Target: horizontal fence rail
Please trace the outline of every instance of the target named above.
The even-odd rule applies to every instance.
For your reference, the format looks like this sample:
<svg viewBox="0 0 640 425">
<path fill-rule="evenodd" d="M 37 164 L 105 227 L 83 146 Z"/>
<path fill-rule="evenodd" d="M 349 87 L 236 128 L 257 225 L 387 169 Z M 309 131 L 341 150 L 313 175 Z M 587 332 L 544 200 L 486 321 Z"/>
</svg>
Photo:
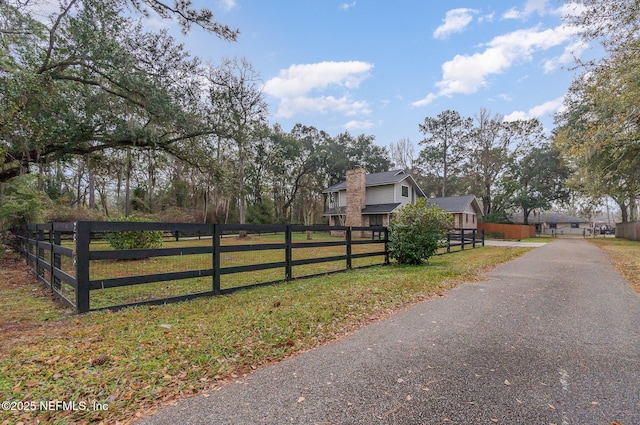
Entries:
<svg viewBox="0 0 640 425">
<path fill-rule="evenodd" d="M 65 304 L 79 313 L 108 308 L 113 309 L 146 304 L 162 304 L 199 297 L 225 294 L 241 289 L 370 266 L 389 263 L 388 231 L 386 227 L 346 227 L 336 226 L 205 224 L 143 222 L 104 222 L 80 221 L 73 223 L 54 223 L 29 225 L 13 231 L 18 237 L 21 253 L 38 278 Z M 118 233 L 143 231 L 162 232 L 162 246 L 155 248 L 129 249 L 114 249 L 109 242 L 110 237 Z M 441 255 L 484 243 L 484 234 L 471 229 L 453 229 L 442 242 Z"/>
</svg>

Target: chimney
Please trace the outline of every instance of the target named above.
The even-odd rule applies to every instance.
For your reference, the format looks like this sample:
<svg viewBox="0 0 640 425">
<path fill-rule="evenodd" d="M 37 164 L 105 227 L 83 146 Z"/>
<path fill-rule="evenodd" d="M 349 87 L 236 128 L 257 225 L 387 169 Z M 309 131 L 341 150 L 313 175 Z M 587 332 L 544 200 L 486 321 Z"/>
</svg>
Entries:
<svg viewBox="0 0 640 425">
<path fill-rule="evenodd" d="M 366 181 L 366 171 L 362 168 L 354 168 L 356 169 L 346 171 L 346 214 L 345 225 L 348 226 L 359 227 L 363 225 L 362 215 L 362 211 L 365 207 L 366 193 L 365 189 Z"/>
</svg>

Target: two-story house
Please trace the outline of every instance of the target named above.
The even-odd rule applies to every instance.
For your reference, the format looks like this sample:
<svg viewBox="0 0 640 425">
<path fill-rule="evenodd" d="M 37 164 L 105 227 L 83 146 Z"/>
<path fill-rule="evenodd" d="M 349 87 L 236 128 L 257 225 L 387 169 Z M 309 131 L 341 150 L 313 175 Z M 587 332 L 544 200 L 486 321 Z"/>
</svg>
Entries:
<svg viewBox="0 0 640 425">
<path fill-rule="evenodd" d="M 408 174 L 403 170 L 398 170 L 369 174 L 362 168 L 347 171 L 346 180 L 328 188 L 322 192 L 328 196 L 328 209 L 323 215 L 329 217 L 329 225 L 342 225 L 358 227 L 363 226 L 388 225 L 392 213 L 401 206 L 413 202 L 419 197 L 425 197 L 424 193 L 410 174 Z"/>
</svg>

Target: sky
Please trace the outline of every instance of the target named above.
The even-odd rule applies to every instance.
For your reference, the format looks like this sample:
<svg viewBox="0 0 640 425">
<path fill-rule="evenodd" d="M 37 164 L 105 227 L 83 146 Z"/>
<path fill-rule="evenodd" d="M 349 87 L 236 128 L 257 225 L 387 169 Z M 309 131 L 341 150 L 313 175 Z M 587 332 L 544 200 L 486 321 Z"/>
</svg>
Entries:
<svg viewBox="0 0 640 425">
<path fill-rule="evenodd" d="M 563 25 L 562 17 L 575 11 L 575 6 L 557 0 L 447 0 L 271 0 L 194 0 L 194 6 L 211 8 L 218 22 L 240 30 L 237 42 L 226 42 L 195 27 L 184 37 L 175 24 L 151 20 L 150 25 L 173 26 L 172 32 L 192 54 L 214 65 L 226 57 L 245 57 L 261 77 L 272 124 L 279 123 L 287 132 L 297 123 L 313 126 L 334 136 L 345 131 L 355 135 L 374 135 L 376 145 L 385 146 L 406 138 L 416 144 L 425 136 L 418 129 L 426 117 L 435 117 L 446 109 L 456 110 L 464 117 L 474 117 L 484 108 L 509 120 L 539 117 L 548 133 L 553 129 L 553 114 L 562 107 L 562 100 L 578 71 L 573 70 L 575 58 L 593 57 L 597 50 L 578 39 L 574 28 Z"/>
</svg>

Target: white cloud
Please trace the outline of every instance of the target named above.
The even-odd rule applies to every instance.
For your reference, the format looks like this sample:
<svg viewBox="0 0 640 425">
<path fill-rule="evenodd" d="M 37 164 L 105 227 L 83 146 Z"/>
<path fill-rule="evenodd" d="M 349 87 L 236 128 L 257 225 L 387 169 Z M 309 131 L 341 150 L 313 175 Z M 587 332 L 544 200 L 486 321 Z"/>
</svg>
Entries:
<svg viewBox="0 0 640 425">
<path fill-rule="evenodd" d="M 443 39 L 454 33 L 458 33 L 464 31 L 468 25 L 473 21 L 473 14 L 477 14 L 479 12 L 474 9 L 462 8 L 458 8 L 447 11 L 442 25 L 441 25 L 434 31 L 433 36 L 435 38 Z"/>
<path fill-rule="evenodd" d="M 264 92 L 280 99 L 280 105 L 276 116 L 290 118 L 299 113 L 319 112 L 324 113 L 332 111 L 347 115 L 370 113 L 368 102 L 354 100 L 347 94 L 337 97 L 326 94 L 314 97 L 310 96 L 311 92 L 326 91 L 335 88 L 348 91 L 358 88 L 360 83 L 369 76 L 373 65 L 365 62 L 352 61 L 348 62 L 323 62 L 314 64 L 292 65 L 287 70 L 281 70 L 278 76 L 271 79 L 265 83 Z"/>
<path fill-rule="evenodd" d="M 496 13 L 492 13 L 480 17 L 479 19 L 478 17 L 478 22 L 482 23 L 485 22 L 493 22 L 495 14 Z"/>
<path fill-rule="evenodd" d="M 573 31 L 565 27 L 561 26 L 554 29 L 540 30 L 535 28 L 520 30 L 504 35 L 496 37 L 488 43 L 485 50 L 471 55 L 457 55 L 451 60 L 446 62 L 442 65 L 443 77 L 435 86 L 440 89 L 435 93 L 430 93 L 421 100 L 414 102 L 412 106 L 426 106 L 439 97 L 457 94 L 471 94 L 488 85 L 488 78 L 493 75 L 499 74 L 516 64 L 531 61 L 533 53 L 546 50 L 566 42 L 572 37 Z"/>
<path fill-rule="evenodd" d="M 547 12 L 547 4 L 548 0 L 528 0 L 525 5 L 524 10 L 519 10 L 515 8 L 510 9 L 502 15 L 502 19 L 508 19 L 525 20 L 535 13 L 543 17 Z"/>
<path fill-rule="evenodd" d="M 552 14 L 562 17 L 577 16 L 581 14 L 586 11 L 586 7 L 582 3 L 572 2 L 571 1 L 561 5 L 561 6 L 551 11 Z"/>
<path fill-rule="evenodd" d="M 539 118 L 551 114 L 555 113 L 562 110 L 563 106 L 564 97 L 560 97 L 533 107 L 526 112 L 522 111 L 515 111 L 508 115 L 504 117 L 504 121 L 526 120 L 532 118 Z"/>
<path fill-rule="evenodd" d="M 219 0 L 220 7 L 226 11 L 229 11 L 237 7 L 237 1 L 235 0 Z"/>
<path fill-rule="evenodd" d="M 351 120 L 343 125 L 346 130 L 364 130 L 369 129 L 375 126 L 373 122 L 368 120 L 364 121 Z"/>
<path fill-rule="evenodd" d="M 345 11 L 350 9 L 356 6 L 356 1 L 354 1 L 350 3 L 343 3 L 340 5 L 340 9 Z"/>
<path fill-rule="evenodd" d="M 544 64 L 544 73 L 550 73 L 563 66 L 571 63 L 575 61 L 575 59 L 580 57 L 585 50 L 589 47 L 588 43 L 579 40 L 573 43 L 572 43 L 566 47 L 562 55 L 546 60 Z"/>
</svg>

